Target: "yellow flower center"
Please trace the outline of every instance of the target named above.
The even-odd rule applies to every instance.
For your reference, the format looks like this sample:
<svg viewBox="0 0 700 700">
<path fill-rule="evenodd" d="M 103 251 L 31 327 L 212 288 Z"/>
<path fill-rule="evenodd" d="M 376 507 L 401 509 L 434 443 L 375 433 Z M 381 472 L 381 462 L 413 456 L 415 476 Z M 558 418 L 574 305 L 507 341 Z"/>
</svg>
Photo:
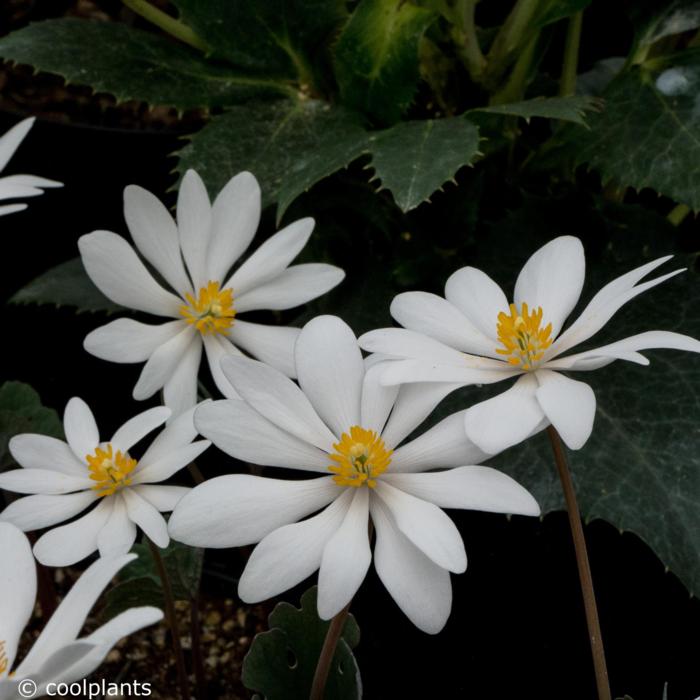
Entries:
<svg viewBox="0 0 700 700">
<path fill-rule="evenodd" d="M 329 470 L 337 475 L 332 478 L 337 485 L 344 486 L 360 487 L 366 484 L 370 488 L 376 487 L 376 477 L 386 471 L 391 461 L 392 450 L 387 449 L 382 439 L 373 431 L 365 429 L 359 426 L 353 426 L 348 433 L 343 433 L 339 442 L 333 445 L 336 453 L 328 456 L 336 464 L 329 466 Z"/>
<path fill-rule="evenodd" d="M 0 677 L 7 672 L 9 665 L 9 660 L 6 653 L 6 643 L 4 640 L 0 640 Z"/>
<path fill-rule="evenodd" d="M 219 281 L 209 281 L 206 287 L 200 288 L 197 300 L 189 292 L 184 295 L 189 304 L 181 306 L 180 313 L 188 323 L 194 325 L 198 331 L 204 335 L 211 333 L 217 333 L 224 334 L 233 325 L 236 312 L 233 305 L 233 291 L 230 287 L 221 291 Z"/>
<path fill-rule="evenodd" d="M 138 462 L 120 451 L 114 452 L 111 444 L 107 444 L 105 448 L 96 448 L 94 455 L 87 455 L 86 459 L 89 466 L 90 478 L 96 482 L 92 489 L 99 491 L 98 497 L 111 495 L 132 483 L 130 476 Z"/>
<path fill-rule="evenodd" d="M 516 304 L 510 304 L 510 316 L 504 312 L 498 314 L 497 333 L 498 339 L 504 348 L 496 348 L 496 352 L 507 357 L 507 362 L 512 365 L 521 367 L 525 370 L 532 370 L 542 358 L 545 351 L 553 342 L 550 336 L 552 328 L 551 323 L 542 329 L 541 325 L 543 312 L 541 307 L 529 312 L 527 303 L 523 302 L 519 313 Z"/>
</svg>

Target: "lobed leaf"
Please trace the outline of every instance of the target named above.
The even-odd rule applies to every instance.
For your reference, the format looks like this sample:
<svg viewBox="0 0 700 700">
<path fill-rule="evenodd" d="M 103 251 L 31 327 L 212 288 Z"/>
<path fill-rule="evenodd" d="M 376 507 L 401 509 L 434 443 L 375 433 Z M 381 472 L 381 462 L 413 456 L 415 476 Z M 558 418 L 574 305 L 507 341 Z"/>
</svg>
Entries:
<svg viewBox="0 0 700 700">
<path fill-rule="evenodd" d="M 585 125 L 585 113 L 589 111 L 596 111 L 600 109 L 600 101 L 593 97 L 585 95 L 564 97 L 539 97 L 523 101 L 477 108 L 470 111 L 521 117 L 528 121 L 534 117 L 554 119 Z"/>
</svg>

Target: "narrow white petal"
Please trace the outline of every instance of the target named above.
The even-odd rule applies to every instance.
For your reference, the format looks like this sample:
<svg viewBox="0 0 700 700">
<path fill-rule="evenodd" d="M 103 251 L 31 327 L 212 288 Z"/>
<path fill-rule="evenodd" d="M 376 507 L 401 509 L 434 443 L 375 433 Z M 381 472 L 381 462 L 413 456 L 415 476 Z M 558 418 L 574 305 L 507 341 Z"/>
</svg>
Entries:
<svg viewBox="0 0 700 700">
<path fill-rule="evenodd" d="M 99 433 L 95 419 L 88 405 L 81 398 L 73 397 L 69 401 L 64 412 L 63 422 L 65 435 L 68 443 L 76 457 L 81 463 L 85 463 L 85 457 L 93 452 L 100 443 Z"/>
<path fill-rule="evenodd" d="M 372 558 L 369 542 L 368 530 L 369 518 L 369 489 L 361 487 L 356 492 L 341 524 L 326 543 L 321 560 L 318 583 L 318 612 L 320 619 L 329 620 L 338 613 L 350 602 L 364 580 Z"/>
<path fill-rule="evenodd" d="M 123 555 L 129 552 L 135 541 L 137 533 L 136 524 L 129 518 L 123 494 L 119 493 L 111 497 L 112 503 L 112 509 L 109 517 L 98 533 L 97 544 L 100 556 L 104 558 L 110 558 Z"/>
<path fill-rule="evenodd" d="M 154 353 L 157 348 L 166 343 L 178 334 L 186 324 L 182 321 L 171 321 L 156 325 L 145 324 L 126 318 L 120 318 L 96 329 L 87 335 L 84 340 L 83 346 L 87 352 L 101 359 L 121 363 L 128 363 L 145 362 Z"/>
<path fill-rule="evenodd" d="M 28 539 L 20 530 L 8 523 L 0 522 L 0 548 L 3 564 L 0 570 L 0 638 L 5 643 L 2 650 L 5 657 L 6 667 L 0 674 L 0 686 L 3 679 L 12 669 L 17 650 L 18 643 L 25 625 L 29 622 L 35 605 L 36 589 L 36 571 L 34 559 Z"/>
<path fill-rule="evenodd" d="M 241 599 L 248 603 L 255 603 L 275 596 L 303 581 L 320 567 L 323 551 L 327 543 L 343 522 L 352 498 L 352 489 L 347 489 L 326 508 L 317 515 L 297 523 L 286 525 L 275 530 L 261 540 L 251 555 L 239 582 L 238 592 Z"/>
<path fill-rule="evenodd" d="M 499 286 L 485 273 L 473 267 L 465 267 L 458 270 L 449 277 L 445 286 L 445 296 L 447 300 L 460 310 L 471 323 L 487 338 L 494 339 L 494 349 L 498 344 L 496 340 L 497 335 L 498 313 L 507 312 L 509 307 L 508 300 Z"/>
<path fill-rule="evenodd" d="M 421 332 L 399 328 L 386 328 L 371 331 L 362 335 L 358 341 L 359 346 L 369 352 L 378 353 L 399 359 L 407 358 L 421 360 L 429 363 L 451 365 L 458 367 L 465 366 L 465 354 L 446 344 Z M 481 358 L 484 362 L 483 367 L 492 366 L 492 361 Z M 497 366 L 504 364 L 500 362 Z"/>
<path fill-rule="evenodd" d="M 36 117 L 29 117 L 16 124 L 12 127 L 0 137 L 0 171 L 3 170 L 33 125 Z"/>
<path fill-rule="evenodd" d="M 341 490 L 330 477 L 293 481 L 288 481 L 239 474 L 223 476 L 208 480 L 194 489 L 179 502 L 169 521 L 169 531 L 172 538 L 189 545 L 217 548 L 225 548 L 257 543 L 264 537 L 281 526 L 294 522 L 324 507 L 338 496 Z"/>
<path fill-rule="evenodd" d="M 26 204 L 21 204 L 17 203 L 19 204 L 15 204 L 0 206 L 0 216 L 7 215 L 25 210 L 29 206 Z M 2 179 L 0 179 L 0 200 L 4 198 L 2 188 Z"/>
<path fill-rule="evenodd" d="M 169 512 L 173 510 L 184 495 L 192 490 L 187 487 L 164 485 L 147 485 L 136 485 L 132 487 L 132 490 L 156 508 L 160 512 Z"/>
<path fill-rule="evenodd" d="M 337 437 L 359 423 L 362 385 L 364 378 L 364 366 L 360 349 L 351 328 L 336 316 L 319 316 L 307 323 L 302 330 L 296 344 L 295 353 L 299 384 L 319 415 Z"/>
<path fill-rule="evenodd" d="M 514 300 L 518 307 L 525 302 L 532 311 L 540 307 L 543 309 L 543 326 L 552 323 L 552 337 L 556 339 L 566 319 L 577 303 L 581 293 L 585 276 L 585 258 L 582 244 L 579 239 L 571 236 L 561 236 L 544 245 L 532 255 L 521 270 L 515 285 Z"/>
<path fill-rule="evenodd" d="M 582 382 L 571 379 L 557 372 L 546 370 L 537 370 L 536 375 L 539 387 L 536 391 L 536 398 L 546 416 L 559 433 L 566 444 L 572 449 L 580 449 L 588 439 L 592 431 L 595 417 L 596 403 L 595 395 L 590 386 Z"/>
<path fill-rule="evenodd" d="M 324 294 L 339 284 L 344 279 L 345 274 L 343 270 L 335 266 L 323 263 L 308 263 L 291 266 L 282 272 L 278 276 L 263 284 L 254 287 L 235 300 L 236 309 L 241 312 L 265 309 L 272 310 L 286 310 L 303 304 Z"/>
<path fill-rule="evenodd" d="M 200 440 L 181 447 L 177 450 L 138 470 L 133 479 L 134 484 L 156 483 L 166 480 L 189 464 L 204 452 L 211 444 L 209 440 Z"/>
<path fill-rule="evenodd" d="M 169 212 L 159 199 L 147 190 L 135 185 L 128 185 L 124 191 L 124 214 L 127 225 L 138 250 L 147 261 L 160 272 L 163 277 L 180 296 L 192 291 L 192 285 L 186 273 L 182 258 L 177 227 Z"/>
<path fill-rule="evenodd" d="M 97 492 L 92 490 L 63 495 L 31 495 L 11 502 L 0 514 L 0 521 L 9 522 L 24 531 L 30 531 L 52 526 L 75 516 L 94 502 L 97 497 Z"/>
<path fill-rule="evenodd" d="M 139 461 L 139 468 L 143 468 L 166 457 L 192 442 L 198 433 L 194 425 L 194 412 L 197 407 L 193 407 L 172 420 L 155 438 L 144 453 Z"/>
<path fill-rule="evenodd" d="M 200 338 L 195 335 L 194 340 L 184 353 L 171 376 L 167 379 L 163 388 L 163 403 L 173 411 L 171 420 L 194 407 L 197 403 L 197 380 L 201 361 L 202 347 L 203 343 Z"/>
<path fill-rule="evenodd" d="M 376 542 L 374 550 L 374 561 L 378 576 L 399 607 L 415 626 L 427 633 L 436 634 L 445 626 L 451 610 L 452 596 L 450 576 L 448 571 L 438 566 L 410 541 L 397 527 L 387 508 L 379 498 L 372 498 L 370 506 L 372 519 L 376 529 Z"/>
<path fill-rule="evenodd" d="M 495 469 L 484 466 L 463 466 L 451 470 L 429 473 L 403 474 L 384 474 L 382 480 L 405 492 L 443 508 L 455 508 L 498 513 L 517 514 L 536 516 L 540 514 L 540 508 L 530 493 L 509 476 Z"/>
<path fill-rule="evenodd" d="M 223 280 L 232 266 L 249 246 L 256 232 L 259 223 L 261 210 L 261 192 L 255 176 L 248 172 L 241 172 L 232 178 L 219 193 L 212 206 L 212 229 L 207 258 L 207 267 L 214 280 Z"/>
<path fill-rule="evenodd" d="M 309 238 L 314 226 L 314 220 L 310 218 L 303 218 L 292 223 L 266 240 L 238 269 L 226 285 L 233 287 L 236 297 L 278 276 L 294 259 L 301 252 Z"/>
<path fill-rule="evenodd" d="M 34 188 L 40 188 L 63 187 L 63 183 L 30 174 L 16 174 L 3 177 L 0 181 L 3 185 L 7 183 L 18 184 Z"/>
<path fill-rule="evenodd" d="M 87 470 L 83 476 L 68 475 L 53 470 L 43 469 L 17 469 L 0 473 L 0 488 L 17 493 L 30 494 L 65 494 L 79 490 L 90 489 L 94 483 L 87 477 Z"/>
<path fill-rule="evenodd" d="M 379 479 L 375 492 L 388 508 L 397 526 L 405 536 L 440 567 L 456 573 L 465 572 L 467 565 L 466 554 L 461 536 L 453 522 L 438 506 L 406 493 L 384 481 Z"/>
<path fill-rule="evenodd" d="M 221 368 L 221 361 L 225 358 L 231 355 L 237 356 L 241 355 L 240 351 L 228 340 L 217 335 L 204 335 L 203 339 L 208 365 L 216 386 L 224 397 L 233 399 L 240 398 L 238 394 L 226 377 Z"/>
<path fill-rule="evenodd" d="M 167 547 L 169 543 L 169 539 L 166 522 L 160 513 L 154 506 L 144 499 L 139 496 L 133 489 L 126 489 L 122 492 L 128 518 L 140 528 L 151 541 L 161 548 Z"/>
<path fill-rule="evenodd" d="M 206 265 L 211 233 L 212 211 L 207 191 L 199 175 L 193 170 L 188 170 L 183 177 L 179 189 L 177 204 L 177 224 L 182 252 L 196 291 L 207 284 L 209 280 Z"/>
<path fill-rule="evenodd" d="M 525 374 L 520 377 L 511 388 L 492 398 L 473 406 L 466 411 L 464 421 L 467 435 L 479 448 L 490 454 L 496 454 L 522 441 L 531 435 L 541 422 L 544 416 L 543 411 L 535 397 L 537 382 L 531 374 Z"/>
<path fill-rule="evenodd" d="M 40 537 L 34 547 L 34 556 L 43 564 L 47 566 L 70 566 L 83 559 L 98 549 L 98 535 L 109 519 L 113 508 L 113 497 L 103 497 L 96 507 L 80 518 L 68 524 L 50 530 Z M 69 498 L 68 495 L 60 498 Z"/>
<path fill-rule="evenodd" d="M 97 287 L 109 298 L 122 306 L 162 316 L 170 316 L 178 318 L 182 300 L 166 290 L 156 282 L 126 240 L 117 234 L 106 231 L 96 231 L 80 237 L 78 244 L 83 263 L 88 275 Z"/>
<path fill-rule="evenodd" d="M 87 467 L 85 461 L 77 457 L 67 443 L 52 437 L 42 435 L 25 433 L 12 437 L 9 442 L 9 449 L 15 461 L 23 467 L 31 469 L 48 469 L 72 476 L 82 476 L 86 474 Z"/>
<path fill-rule="evenodd" d="M 408 383 L 424 383 L 445 382 L 463 386 L 477 384 L 491 384 L 507 379 L 521 373 L 521 369 L 513 368 L 504 362 L 464 355 L 464 361 L 462 366 L 451 364 L 443 364 L 416 359 L 396 360 L 389 364 L 382 377 L 382 382 L 387 385 L 392 385 Z M 476 360 L 494 363 L 495 367 L 480 368 Z"/>
<path fill-rule="evenodd" d="M 380 380 L 387 362 L 371 365 L 366 371 L 362 387 L 361 410 L 361 426 L 369 430 L 373 430 L 381 434 L 399 393 L 399 386 L 384 386 Z"/>
<path fill-rule="evenodd" d="M 164 423 L 170 417 L 171 413 L 170 409 L 164 406 L 158 406 L 143 412 L 135 416 L 122 425 L 115 433 L 110 441 L 113 446 L 124 453 L 128 452 L 131 448 L 148 434 Z"/>
<path fill-rule="evenodd" d="M 300 330 L 299 328 L 272 326 L 247 322 L 237 319 L 228 334 L 233 343 L 254 357 L 277 369 L 292 378 L 296 378 L 296 371 L 294 355 L 294 349 Z"/>
<path fill-rule="evenodd" d="M 195 424 L 202 435 L 213 442 L 217 447 L 233 457 L 256 464 L 314 471 L 327 472 L 331 461 L 325 452 L 281 429 L 268 420 L 243 401 L 233 399 L 212 402 L 201 406 L 195 413 Z"/>
</svg>

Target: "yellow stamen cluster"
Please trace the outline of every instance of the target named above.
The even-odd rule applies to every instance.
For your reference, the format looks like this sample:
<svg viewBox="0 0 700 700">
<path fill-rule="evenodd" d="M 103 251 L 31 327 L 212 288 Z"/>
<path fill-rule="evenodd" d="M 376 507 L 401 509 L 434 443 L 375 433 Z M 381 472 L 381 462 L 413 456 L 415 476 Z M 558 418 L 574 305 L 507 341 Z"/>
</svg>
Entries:
<svg viewBox="0 0 700 700">
<path fill-rule="evenodd" d="M 550 336 L 552 327 L 550 322 L 545 328 L 540 328 L 543 312 L 541 306 L 530 312 L 527 304 L 523 301 L 520 313 L 515 304 L 510 304 L 510 316 L 504 312 L 498 314 L 497 335 L 504 348 L 496 348 L 496 353 L 507 356 L 508 364 L 521 367 L 525 370 L 531 370 L 542 359 L 544 352 L 553 342 Z"/>
<path fill-rule="evenodd" d="M 7 672 L 9 665 L 9 660 L 6 653 L 6 643 L 4 640 L 0 640 L 0 678 Z"/>
<path fill-rule="evenodd" d="M 130 477 L 137 464 L 136 460 L 119 451 L 114 452 L 111 444 L 107 444 L 105 448 L 96 448 L 94 455 L 87 455 L 86 459 L 89 466 L 90 478 L 97 483 L 91 488 L 98 491 L 98 497 L 108 496 L 125 487 L 131 485 L 132 481 Z"/>
<path fill-rule="evenodd" d="M 334 478 L 335 483 L 341 486 L 361 487 L 366 484 L 370 488 L 376 487 L 376 477 L 386 471 L 391 461 L 392 450 L 386 448 L 382 439 L 373 431 L 365 429 L 359 426 L 352 426 L 349 433 L 343 433 L 339 442 L 333 445 L 336 453 L 328 456 L 335 464 L 328 469 L 335 474 Z"/>
<path fill-rule="evenodd" d="M 231 287 L 221 291 L 219 281 L 209 281 L 206 287 L 200 288 L 197 300 L 190 293 L 184 294 L 189 305 L 181 305 L 180 313 L 188 323 L 194 325 L 198 331 L 204 335 L 211 333 L 224 334 L 233 324 L 236 313 L 233 304 L 233 292 Z"/>
</svg>

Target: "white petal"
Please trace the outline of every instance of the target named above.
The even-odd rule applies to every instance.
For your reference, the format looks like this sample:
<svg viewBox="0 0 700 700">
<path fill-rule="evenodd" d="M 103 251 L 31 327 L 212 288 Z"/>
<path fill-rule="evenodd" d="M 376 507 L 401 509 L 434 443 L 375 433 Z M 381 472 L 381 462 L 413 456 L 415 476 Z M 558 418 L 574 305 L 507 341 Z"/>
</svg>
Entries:
<svg viewBox="0 0 700 700">
<path fill-rule="evenodd" d="M 437 634 L 444 626 L 451 612 L 452 596 L 450 576 L 448 571 L 438 566 L 410 541 L 397 527 L 387 508 L 379 498 L 371 498 L 371 514 L 376 530 L 376 542 L 374 550 L 374 561 L 378 576 L 404 614 L 421 630 L 430 634 Z"/>
<path fill-rule="evenodd" d="M 193 461 L 207 449 L 211 444 L 209 440 L 200 440 L 181 447 L 177 450 L 142 468 L 134 475 L 134 484 L 156 483 L 166 480 Z"/>
<path fill-rule="evenodd" d="M 477 464 L 492 455 L 483 451 L 465 434 L 464 425 L 465 410 L 449 416 L 415 439 L 398 448 L 393 454 L 390 468 L 390 472 L 416 472 L 439 468 L 455 467 L 467 464 Z"/>
<path fill-rule="evenodd" d="M 166 384 L 175 372 L 177 367 L 182 359 L 190 351 L 194 350 L 193 346 L 200 342 L 197 333 L 192 326 L 184 325 L 176 335 L 155 350 L 146 363 L 143 368 L 133 392 L 134 399 L 143 400 L 149 398 Z"/>
<path fill-rule="evenodd" d="M 156 325 L 145 324 L 126 318 L 120 318 L 96 329 L 87 335 L 84 340 L 83 346 L 87 352 L 101 359 L 121 363 L 133 363 L 146 361 L 155 351 L 158 347 L 166 343 L 180 332 L 186 324 L 182 321 L 172 321 Z"/>
<path fill-rule="evenodd" d="M 158 270 L 163 277 L 180 296 L 192 291 L 192 285 L 186 273 L 181 254 L 177 226 L 165 206 L 150 192 L 138 186 L 130 185 L 124 189 L 124 217 L 136 245 L 142 256 Z"/>
<path fill-rule="evenodd" d="M 380 379 L 387 363 L 383 362 L 371 366 L 366 370 L 362 389 L 361 408 L 361 426 L 369 430 L 373 430 L 381 434 L 399 393 L 399 386 L 388 387 L 381 384 Z"/>
<path fill-rule="evenodd" d="M 400 294 L 393 299 L 390 309 L 392 317 L 405 328 L 424 334 L 460 351 L 479 355 L 496 356 L 492 332 L 488 337 L 478 330 L 454 304 L 434 294 L 422 292 L 408 292 Z"/>
<path fill-rule="evenodd" d="M 29 206 L 26 204 L 12 204 L 8 205 L 0 206 L 0 216 L 7 215 L 25 210 Z M 0 178 L 0 199 L 3 199 L 2 185 L 2 181 Z"/>
<path fill-rule="evenodd" d="M 362 385 L 364 378 L 364 368 L 362 355 L 352 330 L 337 316 L 319 316 L 307 323 L 300 333 L 295 349 L 295 355 L 299 384 L 319 415 L 337 437 L 359 423 Z"/>
<path fill-rule="evenodd" d="M 193 170 L 188 170 L 183 177 L 180 185 L 177 203 L 177 220 L 180 242 L 185 261 L 196 290 L 206 285 L 209 280 L 206 265 L 211 232 L 212 213 L 210 203 L 206 189 L 199 175 Z"/>
<path fill-rule="evenodd" d="M 585 258 L 582 244 L 579 239 L 571 236 L 561 236 L 544 245 L 532 255 L 521 270 L 515 285 L 514 300 L 519 307 L 525 302 L 532 311 L 540 306 L 543 310 L 543 325 L 552 324 L 552 337 L 556 339 L 566 319 L 577 303 L 581 293 L 585 276 Z"/>
<path fill-rule="evenodd" d="M 507 379 L 521 373 L 521 369 L 513 368 L 506 363 L 479 357 L 463 355 L 464 361 L 461 367 L 453 364 L 443 364 L 414 359 L 396 360 L 389 364 L 382 377 L 382 382 L 387 385 L 393 385 L 407 383 L 422 383 L 445 382 L 463 386 L 477 384 L 491 384 Z M 470 359 L 494 363 L 497 367 L 483 369 L 477 366 L 480 362 L 471 362 Z"/>
<path fill-rule="evenodd" d="M 0 473 L 0 488 L 18 493 L 29 494 L 64 494 L 85 489 L 90 489 L 94 483 L 87 476 L 87 470 L 83 477 L 64 474 L 56 471 L 45 469 L 17 469 Z"/>
<path fill-rule="evenodd" d="M 139 527 L 151 541 L 161 548 L 167 547 L 169 543 L 169 539 L 166 522 L 157 509 L 131 489 L 125 489 L 123 492 L 124 501 L 129 519 Z"/>
<path fill-rule="evenodd" d="M 323 263 L 309 263 L 292 266 L 282 272 L 275 278 L 263 284 L 254 287 L 235 300 L 235 308 L 241 312 L 265 309 L 274 310 L 285 310 L 301 305 L 324 294 L 339 284 L 345 276 L 344 271 L 337 267 Z"/>
<path fill-rule="evenodd" d="M 41 634 L 17 671 L 18 675 L 33 666 L 38 667 L 42 661 L 63 647 L 75 641 L 90 611 L 104 590 L 117 572 L 137 556 L 127 555 L 111 559 L 99 559 L 84 572 L 70 590 L 44 628 Z"/>
<path fill-rule="evenodd" d="M 143 468 L 166 457 L 192 442 L 198 433 L 194 425 L 194 413 L 196 406 L 192 408 L 173 419 L 155 438 L 144 453 L 139 461 L 139 468 Z"/>
<path fill-rule="evenodd" d="M 531 374 L 525 374 L 520 377 L 511 388 L 492 398 L 471 407 L 465 412 L 465 426 L 467 437 L 487 453 L 495 454 L 522 441 L 531 435 L 541 422 L 544 414 L 535 396 L 537 382 Z"/>
<path fill-rule="evenodd" d="M 368 530 L 369 518 L 369 489 L 363 487 L 357 489 L 341 525 L 336 530 L 324 548 L 319 571 L 318 588 L 318 614 L 321 619 L 327 620 L 333 617 L 349 604 L 365 577 L 372 558 L 369 542 Z"/>
<path fill-rule="evenodd" d="M 453 522 L 438 506 L 404 492 L 385 481 L 379 480 L 376 487 L 376 493 L 388 508 L 397 526 L 405 536 L 440 567 L 456 573 L 465 572 L 467 565 L 466 554 L 461 536 Z"/>
<path fill-rule="evenodd" d="M 63 646 L 44 659 L 36 659 L 37 667 L 29 667 L 22 663 L 21 668 L 24 676 L 30 676 L 32 681 L 39 687 L 38 694 L 44 696 L 47 690 L 46 685 L 51 682 L 57 682 L 59 678 L 63 679 L 66 669 L 75 666 L 80 666 L 81 661 L 94 649 L 93 645 L 80 641 L 76 641 Z M 9 696 L 13 698 L 22 698 L 22 694 Z"/>
<path fill-rule="evenodd" d="M 232 178 L 219 193 L 212 206 L 212 231 L 207 258 L 207 267 L 214 280 L 223 280 L 231 267 L 247 248 L 255 235 L 259 223 L 261 210 L 261 190 L 255 178 L 250 172 L 241 172 Z"/>
<path fill-rule="evenodd" d="M 106 231 L 96 231 L 80 237 L 78 244 L 83 263 L 88 275 L 97 287 L 109 298 L 122 306 L 163 316 L 179 317 L 179 310 L 183 302 L 156 282 L 126 240 L 119 235 Z"/>
<path fill-rule="evenodd" d="M 449 277 L 445 286 L 445 298 L 459 309 L 474 326 L 486 337 L 494 340 L 494 349 L 498 344 L 496 340 L 497 334 L 498 314 L 503 311 L 507 313 L 509 306 L 507 299 L 500 287 L 485 273 L 473 267 L 465 267 L 458 270 Z"/>
<path fill-rule="evenodd" d="M 101 558 L 109 558 L 123 555 L 129 552 L 135 541 L 137 533 L 136 525 L 129 517 L 123 495 L 119 493 L 111 497 L 112 503 L 112 510 L 105 524 L 101 527 L 97 537 L 97 544 Z"/>
<path fill-rule="evenodd" d="M 179 502 L 169 521 L 169 533 L 175 540 L 194 546 L 221 548 L 240 546 L 255 543 L 279 527 L 298 520 L 324 507 L 338 496 L 341 490 L 330 477 L 293 481 L 288 481 L 238 474 L 223 476 L 208 480 L 194 489 Z"/>
<path fill-rule="evenodd" d="M 352 498 L 352 489 L 347 489 L 326 508 L 317 515 L 297 523 L 286 525 L 275 530 L 261 540 L 251 555 L 239 582 L 238 592 L 241 599 L 248 603 L 255 603 L 275 596 L 303 581 L 320 567 L 324 547 L 343 522 Z"/>
<path fill-rule="evenodd" d="M 128 452 L 131 448 L 148 434 L 164 423 L 171 416 L 171 410 L 164 406 L 158 406 L 143 412 L 135 416 L 122 425 L 115 433 L 110 442 L 115 448 L 120 450 L 124 453 Z"/>
<path fill-rule="evenodd" d="M 592 431 L 595 416 L 596 404 L 595 395 L 591 387 L 583 382 L 570 379 L 559 373 L 546 370 L 537 370 L 536 375 L 539 386 L 536 392 L 536 398 L 548 419 L 559 433 L 566 444 L 572 449 L 580 449 L 588 439 Z"/>
<path fill-rule="evenodd" d="M 0 137 L 0 171 L 3 170 L 31 128 L 35 121 L 35 117 L 29 117 L 16 124 Z"/>
<path fill-rule="evenodd" d="M 194 340 L 184 353 L 171 376 L 167 379 L 163 388 L 163 403 L 172 410 L 172 419 L 193 408 L 197 403 L 197 381 L 201 358 L 203 344 L 200 338 L 195 336 Z"/>
<path fill-rule="evenodd" d="M 66 495 L 31 495 L 11 502 L 0 514 L 0 521 L 8 522 L 13 524 L 23 531 L 29 531 L 49 527 L 73 517 L 92 504 L 97 497 L 97 491 L 90 490 Z"/>
<path fill-rule="evenodd" d="M 314 471 L 327 472 L 330 462 L 326 453 L 279 428 L 241 400 L 234 400 L 217 401 L 202 405 L 195 413 L 195 424 L 202 435 L 213 442 L 217 447 L 233 457 L 256 464 Z"/>
<path fill-rule="evenodd" d="M 236 297 L 276 277 L 288 266 L 304 247 L 310 236 L 314 226 L 314 220 L 310 218 L 303 218 L 292 223 L 266 240 L 238 269 L 226 285 L 233 287 Z"/>
<path fill-rule="evenodd" d="M 156 508 L 160 512 L 169 512 L 173 510 L 185 494 L 192 490 L 187 487 L 164 485 L 137 485 L 132 487 L 132 490 Z"/>
<path fill-rule="evenodd" d="M 78 459 L 67 443 L 52 437 L 28 433 L 14 436 L 9 440 L 9 449 L 15 461 L 23 467 L 31 469 L 49 469 L 72 476 L 80 476 L 85 475 L 87 467 L 83 460 Z"/>
<path fill-rule="evenodd" d="M 458 367 L 466 366 L 464 354 L 445 344 L 441 341 L 430 337 L 421 332 L 398 328 L 385 328 L 371 331 L 362 335 L 357 342 L 364 350 L 374 353 L 379 353 L 395 358 L 406 358 L 422 360 L 428 363 L 451 365 Z M 483 362 L 483 367 L 492 366 L 493 362 L 479 357 Z M 504 363 L 497 363 L 499 367 Z"/>
<path fill-rule="evenodd" d="M 274 367 L 290 377 L 296 377 L 296 371 L 294 355 L 294 349 L 300 330 L 299 328 L 273 326 L 251 323 L 236 319 L 234 325 L 230 330 L 228 335 L 233 343 L 254 357 Z"/>
<path fill-rule="evenodd" d="M 463 466 L 451 470 L 429 473 L 407 474 L 384 474 L 382 480 L 403 491 L 442 508 L 455 508 L 498 513 L 519 514 L 535 516 L 540 515 L 540 508 L 530 493 L 509 476 L 493 468 L 482 466 Z"/>
<path fill-rule="evenodd" d="M 0 522 L 0 548 L 3 563 L 0 569 L 0 638 L 4 643 L 2 651 L 6 662 L 6 668 L 0 672 L 0 686 L 4 677 L 11 671 L 22 631 L 31 618 L 35 603 L 36 591 L 36 571 L 34 559 L 28 539 L 20 530 L 8 523 Z"/>
<path fill-rule="evenodd" d="M 217 335 L 204 335 L 203 338 L 208 365 L 216 386 L 224 397 L 234 399 L 240 398 L 238 394 L 224 374 L 221 368 L 221 361 L 225 358 L 231 355 L 241 356 L 240 351 L 228 340 Z"/>
<path fill-rule="evenodd" d="M 98 535 L 110 517 L 113 507 L 113 497 L 104 497 L 89 513 L 70 523 L 50 530 L 40 537 L 34 547 L 34 556 L 43 564 L 47 566 L 69 566 L 83 559 L 98 549 Z M 70 496 L 63 496 L 59 498 L 70 498 Z"/>
<path fill-rule="evenodd" d="M 290 379 L 277 370 L 262 363 L 245 357 L 227 357 L 221 362 L 222 371 L 241 397 L 260 414 L 279 428 L 327 452 L 332 451 L 332 446 L 336 439 L 317 415 L 308 399 L 297 385 Z"/>
<path fill-rule="evenodd" d="M 73 397 L 69 401 L 64 412 L 63 422 L 65 435 L 68 443 L 76 457 L 81 463 L 85 463 L 86 456 L 93 453 L 100 441 L 98 429 L 93 415 L 87 404 L 81 398 Z"/>
</svg>

